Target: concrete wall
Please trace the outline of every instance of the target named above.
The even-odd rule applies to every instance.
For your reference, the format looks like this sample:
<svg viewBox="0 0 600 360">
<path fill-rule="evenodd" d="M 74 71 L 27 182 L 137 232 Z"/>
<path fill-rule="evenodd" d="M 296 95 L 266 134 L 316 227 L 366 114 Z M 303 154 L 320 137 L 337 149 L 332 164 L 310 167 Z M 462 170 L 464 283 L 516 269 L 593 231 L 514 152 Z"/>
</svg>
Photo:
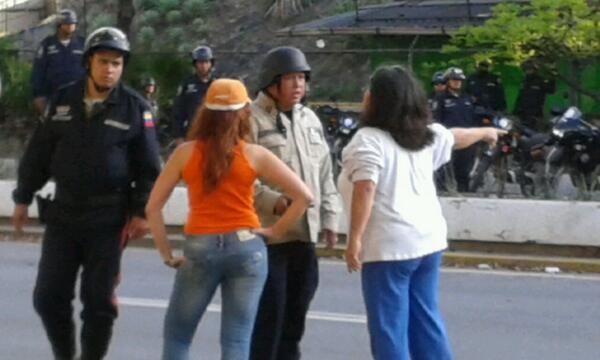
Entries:
<svg viewBox="0 0 600 360">
<path fill-rule="evenodd" d="M 543 201 L 504 199 L 463 198 L 440 198 L 442 206 L 448 222 L 449 238 L 454 239 L 516 243 L 531 242 L 542 244 L 595 246 L 600 247 L 600 203 L 594 202 Z M 176 188 L 166 207 L 164 213 L 166 224 L 183 225 L 187 215 L 187 196 L 185 188 Z M 14 181 L 0 179 L 0 217 L 7 217 L 12 214 L 13 204 L 10 195 L 15 186 Z M 35 205 L 30 208 L 30 216 L 37 217 Z M 52 192 L 53 187 L 50 183 L 41 193 Z"/>
<path fill-rule="evenodd" d="M 44 0 L 29 0 L 25 1 L 21 0 L 0 0 L 0 34 L 3 33 L 13 34 L 36 25 L 42 20 L 46 11 L 45 7 L 46 5 Z"/>
</svg>

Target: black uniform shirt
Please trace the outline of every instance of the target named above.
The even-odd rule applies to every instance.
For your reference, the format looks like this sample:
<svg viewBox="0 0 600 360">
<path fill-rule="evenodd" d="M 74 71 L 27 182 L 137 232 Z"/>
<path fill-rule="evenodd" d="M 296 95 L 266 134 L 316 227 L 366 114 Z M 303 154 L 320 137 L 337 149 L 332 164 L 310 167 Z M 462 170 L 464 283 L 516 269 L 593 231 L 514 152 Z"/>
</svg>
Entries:
<svg viewBox="0 0 600 360">
<path fill-rule="evenodd" d="M 174 126 L 173 135 L 177 138 L 184 138 L 191 123 L 198 107 L 202 104 L 207 90 L 214 78 L 210 78 L 207 82 L 203 81 L 195 74 L 183 80 L 177 91 L 177 95 L 174 106 Z"/>
<path fill-rule="evenodd" d="M 113 90 L 105 101 L 96 105 L 97 109 L 87 118 L 83 99 L 86 81 L 84 80 L 62 87 L 51 101 L 44 119 L 36 129 L 27 147 L 19 167 L 17 188 L 13 194 L 14 201 L 19 204 L 30 204 L 34 194 L 52 177 L 56 183 L 56 192 L 59 199 L 61 193 L 68 194 L 70 199 L 85 204 L 86 199 L 118 194 L 122 194 L 127 198 L 130 214 L 143 215 L 147 198 L 160 169 L 157 144 L 152 113 L 146 101 L 132 89 L 120 84 Z"/>
<path fill-rule="evenodd" d="M 455 127 L 471 127 L 476 126 L 473 114 L 473 105 L 470 96 L 462 94 L 458 95 L 454 94 L 449 91 L 445 91 L 435 97 L 431 105 L 434 120 L 448 128 Z"/>
<path fill-rule="evenodd" d="M 79 36 L 73 36 L 67 46 L 62 44 L 56 34 L 45 38 L 40 44 L 35 57 L 32 72 L 32 85 L 34 97 L 48 97 L 62 86 L 81 79 L 85 77 L 85 71 L 82 60 L 84 45 L 84 39 Z"/>
<path fill-rule="evenodd" d="M 525 77 L 523 84 L 519 92 L 515 106 L 515 114 L 525 115 L 542 116 L 545 102 L 547 95 L 553 93 L 555 90 L 555 82 L 544 78 L 537 74 L 532 74 Z"/>
<path fill-rule="evenodd" d="M 473 97 L 475 106 L 482 106 L 485 110 L 506 111 L 506 102 L 503 85 L 498 76 L 490 73 L 481 73 L 479 72 L 472 75 L 467 79 L 465 92 Z"/>
</svg>

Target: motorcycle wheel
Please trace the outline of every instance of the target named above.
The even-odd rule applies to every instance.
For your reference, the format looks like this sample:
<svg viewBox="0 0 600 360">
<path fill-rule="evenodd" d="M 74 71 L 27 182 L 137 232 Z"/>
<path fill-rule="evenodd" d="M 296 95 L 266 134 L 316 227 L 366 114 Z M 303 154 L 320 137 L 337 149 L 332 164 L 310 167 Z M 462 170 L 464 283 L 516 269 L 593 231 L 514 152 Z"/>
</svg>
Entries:
<svg viewBox="0 0 600 360">
<path fill-rule="evenodd" d="M 589 178 L 584 174 L 580 172 L 576 171 L 571 171 L 570 176 L 571 180 L 577 190 L 576 200 L 587 201 L 591 200 L 591 173 Z"/>
<path fill-rule="evenodd" d="M 503 198 L 505 193 L 505 187 L 508 174 L 508 160 L 507 156 L 501 156 L 497 161 L 495 170 L 496 174 L 495 173 L 496 185 L 496 194 L 498 198 Z"/>
<path fill-rule="evenodd" d="M 470 183 L 469 188 L 471 192 L 476 192 L 484 185 L 484 181 L 487 170 L 489 169 L 492 162 L 492 158 L 488 156 L 482 156 L 477 163 L 475 170 L 472 175 Z"/>
</svg>

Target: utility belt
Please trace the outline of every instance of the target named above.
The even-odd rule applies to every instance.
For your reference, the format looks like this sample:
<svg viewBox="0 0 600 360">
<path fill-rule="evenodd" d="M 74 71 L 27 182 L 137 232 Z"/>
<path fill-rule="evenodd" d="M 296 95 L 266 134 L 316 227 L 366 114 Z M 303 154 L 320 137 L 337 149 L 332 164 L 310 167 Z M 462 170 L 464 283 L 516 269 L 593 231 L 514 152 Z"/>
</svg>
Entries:
<svg viewBox="0 0 600 360">
<path fill-rule="evenodd" d="M 41 223 L 46 223 L 50 218 L 55 219 L 69 219 L 81 215 L 86 219 L 89 215 L 89 211 L 95 211 L 102 208 L 109 207 L 116 207 L 124 209 L 127 205 L 128 197 L 122 193 L 97 195 L 82 195 L 76 196 L 71 193 L 57 190 L 53 200 L 49 196 L 43 197 L 36 194 L 36 201 L 38 208 L 39 219 Z M 107 212 L 103 211 L 102 213 L 111 219 L 115 216 L 119 217 L 120 211 L 111 211 Z"/>
<path fill-rule="evenodd" d="M 113 206 L 123 205 L 126 204 L 128 199 L 126 195 L 122 193 L 117 193 L 97 195 L 77 195 L 57 189 L 53 202 L 54 201 L 59 204 L 71 207 L 78 208 L 96 207 Z"/>
</svg>

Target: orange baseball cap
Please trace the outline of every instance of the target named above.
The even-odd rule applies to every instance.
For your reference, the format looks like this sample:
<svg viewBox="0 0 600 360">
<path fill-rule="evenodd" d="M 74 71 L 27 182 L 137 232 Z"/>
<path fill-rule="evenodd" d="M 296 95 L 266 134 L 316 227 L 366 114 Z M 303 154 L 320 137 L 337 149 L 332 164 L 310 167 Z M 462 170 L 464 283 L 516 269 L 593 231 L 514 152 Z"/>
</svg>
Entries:
<svg viewBox="0 0 600 360">
<path fill-rule="evenodd" d="M 219 111 L 233 111 L 241 109 L 251 102 L 246 88 L 241 81 L 232 79 L 215 79 L 208 88 L 204 104 L 207 109 Z"/>
</svg>

